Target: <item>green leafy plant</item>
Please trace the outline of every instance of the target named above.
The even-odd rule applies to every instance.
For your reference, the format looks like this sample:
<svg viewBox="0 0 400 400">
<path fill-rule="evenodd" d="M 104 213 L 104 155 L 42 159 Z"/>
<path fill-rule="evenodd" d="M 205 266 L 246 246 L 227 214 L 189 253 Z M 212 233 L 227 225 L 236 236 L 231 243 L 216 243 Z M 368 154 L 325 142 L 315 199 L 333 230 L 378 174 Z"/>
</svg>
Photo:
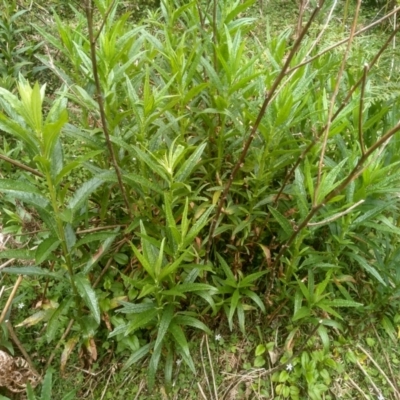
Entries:
<svg viewBox="0 0 400 400">
<path fill-rule="evenodd" d="M 76 346 L 88 366 L 96 361 L 98 347 L 127 355 L 126 368 L 149 356 L 149 386 L 154 387 L 160 366 L 171 389 L 174 361 L 183 360 L 192 372 L 195 368 L 190 340 L 192 327 L 211 335 L 210 322 L 223 308 L 232 332 L 237 324 L 244 335 L 256 329 L 247 322 L 252 311 L 266 313 L 269 328 L 277 317 L 284 321 L 292 345 L 306 324 L 322 320 L 316 328 L 324 348 L 324 355 L 307 350 L 296 362 L 309 372 L 298 375 L 299 388 L 282 373 L 281 396 L 322 395 L 327 385 L 323 364 L 332 342 L 330 327 L 341 331 L 341 319 L 376 314 L 383 328 L 393 336 L 399 286 L 398 249 L 399 217 L 396 197 L 399 180 L 399 103 L 395 83 L 387 84 L 377 64 L 394 76 L 396 55 L 385 52 L 400 28 L 366 46 L 365 28 L 357 32 L 359 1 L 349 31 L 332 23 L 336 5 L 317 1 L 315 10 L 304 9 L 294 37 L 288 29 L 276 34 L 254 18 L 255 1 L 208 2 L 165 0 L 139 24 L 134 26 L 130 15 L 121 13 L 122 1 L 85 1 L 79 9 L 71 7 L 72 19 L 54 13 L 49 18 L 49 29 L 38 22 L 34 27 L 52 49 L 37 58 L 53 73 L 57 88 L 46 97 L 46 85 L 31 84 L 22 75 L 18 81 L 18 95 L 9 88 L 0 89 L 0 126 L 2 138 L 0 197 L 3 234 L 13 238 L 0 254 L 10 264 L 0 272 L 11 285 L 13 274 L 35 276 L 42 307 L 16 325 L 25 328 L 46 321 L 45 339 L 50 343 L 63 336 L 62 369 Z M 257 367 L 265 361 L 267 346 L 256 348 Z M 1 343 L 9 343 L 4 332 Z M 57 350 L 48 358 L 50 364 Z"/>
<path fill-rule="evenodd" d="M 216 291 L 211 285 L 195 282 L 198 275 L 209 268 L 193 262 L 194 255 L 192 251 L 193 241 L 206 224 L 210 213 L 212 209 L 205 211 L 197 221 L 191 226 L 188 216 L 188 201 L 186 200 L 180 225 L 176 224 L 168 194 L 165 194 L 165 210 L 167 217 L 165 229 L 165 238 L 159 241 L 149 237 L 141 221 L 141 252 L 135 245 L 131 244 L 133 251 L 144 270 L 144 274 L 138 279 L 129 281 L 139 290 L 136 303 L 120 302 L 123 306 L 119 311 L 128 317 L 128 321 L 117 326 L 110 336 L 131 336 L 141 329 L 151 329 L 157 337 L 143 346 L 138 346 L 123 368 L 127 368 L 152 351 L 149 366 L 149 386 L 153 386 L 160 359 L 163 351 L 167 351 L 165 363 L 165 375 L 167 382 L 171 382 L 174 355 L 176 352 L 194 373 L 195 368 L 186 336 L 182 327 L 192 327 L 202 330 L 211 335 L 210 329 L 198 318 L 198 313 L 182 310 L 182 299 L 186 299 L 189 294 L 198 295 L 215 308 L 212 296 Z"/>
<path fill-rule="evenodd" d="M 322 349 L 310 352 L 304 350 L 301 355 L 293 360 L 290 364 L 287 365 L 286 369 L 276 373 L 272 377 L 272 381 L 277 383 L 275 390 L 279 398 L 300 399 L 303 395 L 308 395 L 310 399 L 316 400 L 321 398 L 328 390 L 333 379 L 333 374 L 342 372 L 342 367 L 335 361 L 329 353 L 325 353 Z M 281 361 L 286 361 L 284 356 Z"/>
<path fill-rule="evenodd" d="M 24 10 L 18 10 L 17 2 L 2 0 L 2 14 L 0 20 L 0 86 L 11 90 L 15 85 L 15 80 L 21 72 L 26 74 L 27 77 L 32 77 L 42 68 L 36 67 L 33 68 L 34 62 L 34 54 L 42 44 L 40 43 L 34 43 L 28 38 L 29 34 L 24 15 L 28 11 Z"/>
<path fill-rule="evenodd" d="M 32 388 L 28 382 L 27 389 L 27 396 L 28 400 L 50 400 L 54 398 L 52 394 L 52 390 L 53 380 L 52 381 L 53 374 L 52 370 L 48 369 L 44 377 L 42 385 L 40 397 L 35 396 L 34 392 Z M 66 394 L 62 398 L 62 400 L 70 400 L 75 399 L 76 394 L 74 390 Z"/>
<path fill-rule="evenodd" d="M 245 311 L 252 310 L 256 307 L 246 303 L 245 299 L 250 299 L 262 312 L 266 311 L 264 303 L 254 290 L 255 282 L 267 273 L 265 270 L 244 276 L 239 272 L 236 278 L 231 269 L 223 258 L 218 253 L 218 257 L 221 268 L 225 275 L 225 280 L 217 276 L 213 278 L 218 289 L 218 294 L 222 296 L 223 300 L 216 305 L 224 308 L 228 321 L 230 330 L 233 331 L 233 318 L 236 312 L 240 329 L 244 333 L 246 332 L 245 323 Z"/>
</svg>

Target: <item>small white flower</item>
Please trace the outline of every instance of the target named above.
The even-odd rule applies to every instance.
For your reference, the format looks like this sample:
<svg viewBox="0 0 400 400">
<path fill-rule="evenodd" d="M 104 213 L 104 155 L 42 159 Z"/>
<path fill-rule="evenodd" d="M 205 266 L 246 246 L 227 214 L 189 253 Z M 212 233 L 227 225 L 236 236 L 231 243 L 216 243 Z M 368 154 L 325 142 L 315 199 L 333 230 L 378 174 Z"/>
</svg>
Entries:
<svg viewBox="0 0 400 400">
<path fill-rule="evenodd" d="M 25 306 L 23 302 L 21 302 L 18 304 L 18 308 L 21 309 L 25 307 L 23 306 Z"/>
<path fill-rule="evenodd" d="M 382 393 L 379 393 L 378 400 L 385 400 L 384 395 L 383 397 Z"/>
<path fill-rule="evenodd" d="M 286 370 L 290 372 L 291 371 L 293 370 L 293 366 L 290 362 L 286 367 Z"/>
<path fill-rule="evenodd" d="M 178 359 L 177 358 L 176 363 L 178 366 L 182 363 L 182 359 Z"/>
<path fill-rule="evenodd" d="M 215 337 L 216 342 L 217 341 L 220 341 L 222 338 L 223 337 L 219 334 L 218 333 Z"/>
</svg>

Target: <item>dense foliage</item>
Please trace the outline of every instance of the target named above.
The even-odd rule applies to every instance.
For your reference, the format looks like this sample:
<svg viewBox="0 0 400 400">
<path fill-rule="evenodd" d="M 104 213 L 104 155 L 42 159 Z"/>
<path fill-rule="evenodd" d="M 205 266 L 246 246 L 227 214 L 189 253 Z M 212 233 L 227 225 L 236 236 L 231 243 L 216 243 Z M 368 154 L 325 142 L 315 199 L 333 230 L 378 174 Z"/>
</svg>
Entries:
<svg viewBox="0 0 400 400">
<path fill-rule="evenodd" d="M 332 338 L 350 338 L 356 326 L 375 324 L 395 338 L 400 294 L 399 244 L 400 218 L 398 206 L 400 142 L 396 134 L 400 129 L 399 89 L 399 55 L 394 41 L 399 28 L 395 22 L 372 35 L 358 24 L 358 10 L 353 3 L 320 2 L 321 7 L 300 6 L 303 24 L 276 34 L 269 21 L 256 18 L 260 6 L 255 0 L 216 2 L 163 1 L 136 24 L 127 3 L 107 0 L 94 0 L 46 13 L 29 25 L 17 24 L 25 14 L 16 3 L 3 1 L 7 11 L 1 19 L 0 98 L 0 167 L 1 285 L 15 288 L 0 318 L 2 329 L 0 345 L 13 353 L 6 318 L 25 333 L 28 350 L 33 325 L 44 326 L 37 348 L 53 342 L 62 345 L 61 371 L 76 347 L 86 368 L 108 352 L 124 357 L 125 370 L 148 356 L 148 386 L 153 388 L 161 365 L 166 386 L 171 388 L 176 361 L 181 359 L 193 373 L 197 372 L 190 342 L 196 333 L 257 332 L 257 325 L 280 332 L 274 347 L 283 349 L 274 377 L 277 397 L 318 399 L 329 390 L 330 375 L 340 368 L 329 354 Z M 257 346 L 255 367 L 264 366 L 267 344 Z M 346 10 L 346 24 L 334 22 Z M 19 35 L 29 39 L 22 48 Z M 296 370 L 289 380 L 288 365 Z M 47 359 L 49 367 L 58 348 Z"/>
</svg>

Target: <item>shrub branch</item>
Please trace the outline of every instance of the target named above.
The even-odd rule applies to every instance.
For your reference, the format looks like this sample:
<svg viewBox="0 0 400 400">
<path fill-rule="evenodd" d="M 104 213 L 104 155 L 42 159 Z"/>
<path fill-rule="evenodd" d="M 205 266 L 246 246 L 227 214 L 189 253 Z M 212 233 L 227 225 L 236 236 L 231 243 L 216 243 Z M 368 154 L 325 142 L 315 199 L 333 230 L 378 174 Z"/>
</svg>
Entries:
<svg viewBox="0 0 400 400">
<path fill-rule="evenodd" d="M 98 35 L 94 36 L 93 19 L 93 4 L 92 0 L 85 0 L 85 10 L 87 21 L 90 46 L 90 51 L 93 73 L 97 95 L 96 99 L 99 106 L 99 110 L 101 122 L 107 145 L 115 172 L 116 172 L 119 187 L 122 194 L 127 211 L 130 217 L 133 217 L 125 188 L 123 184 L 121 171 L 118 164 L 112 144 L 108 128 L 104 105 L 102 92 L 97 65 L 96 43 Z M 103 27 L 112 7 L 112 5 L 105 15 L 102 26 Z"/>
<path fill-rule="evenodd" d="M 309 153 L 316 143 L 318 143 L 327 128 L 326 124 L 320 131 L 312 140 L 308 146 L 306 147 L 298 158 L 296 162 L 287 174 L 277 195 L 274 201 L 274 205 L 276 205 L 281 195 L 289 180 L 294 173 L 296 169 L 305 158 L 308 153 Z M 333 116 L 332 117 L 332 122 L 336 119 L 345 107 L 353 94 L 358 87 L 362 84 L 363 80 L 363 74 L 356 83 L 352 87 Z M 369 64 L 368 73 L 379 59 L 382 54 L 390 44 L 393 38 L 400 30 L 400 24 L 391 34 L 374 57 Z"/>
<path fill-rule="evenodd" d="M 298 235 L 309 223 L 312 218 L 322 207 L 339 194 L 353 181 L 364 171 L 365 167 L 364 165 L 369 157 L 376 150 L 394 136 L 400 129 L 400 122 L 396 125 L 371 146 L 360 158 L 357 164 L 346 178 L 334 189 L 330 191 L 320 203 L 313 206 L 309 213 L 293 233 L 285 244 L 281 248 L 271 266 L 272 270 L 274 271 L 284 253 L 291 246 Z"/>
<path fill-rule="evenodd" d="M 363 134 L 363 109 L 364 103 L 365 87 L 369 68 L 368 64 L 365 64 L 364 67 L 362 79 L 361 83 L 361 90 L 359 106 L 359 135 L 359 139 L 361 151 L 364 156 L 365 153 L 365 148 Z"/>
<path fill-rule="evenodd" d="M 288 56 L 285 63 L 271 87 L 267 93 L 264 100 L 255 122 L 251 129 L 249 136 L 243 145 L 243 149 L 237 162 L 232 170 L 223 192 L 218 203 L 216 213 L 211 224 L 209 234 L 209 240 L 207 245 L 206 262 L 208 261 L 213 236 L 225 202 L 231 186 L 238 172 L 242 167 L 251 144 L 255 136 L 259 126 L 274 93 L 285 76 L 288 68 L 293 58 L 300 46 L 304 37 L 308 31 L 314 19 L 320 10 L 325 0 L 320 0 L 319 4 L 315 8 L 303 30 L 301 31 Z"/>
<path fill-rule="evenodd" d="M 327 143 L 330 129 L 332 122 L 333 112 L 335 105 L 336 99 L 339 92 L 340 85 L 347 60 L 350 50 L 352 45 L 360 8 L 361 4 L 361 0 L 358 0 L 354 19 L 351 27 L 349 39 L 336 79 L 336 83 L 331 98 L 328 112 L 328 116 L 325 130 L 324 131 L 321 150 L 320 155 L 316 185 L 314 193 L 313 205 L 317 202 L 318 195 L 320 190 L 321 180 Z"/>
</svg>

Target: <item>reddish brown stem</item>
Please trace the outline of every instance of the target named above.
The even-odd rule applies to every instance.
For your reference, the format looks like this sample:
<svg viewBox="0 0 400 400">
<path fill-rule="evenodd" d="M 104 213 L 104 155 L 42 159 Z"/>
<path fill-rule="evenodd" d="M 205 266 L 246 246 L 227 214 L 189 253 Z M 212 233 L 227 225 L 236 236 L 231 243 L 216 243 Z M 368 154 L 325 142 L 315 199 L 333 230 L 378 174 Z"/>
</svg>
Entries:
<svg viewBox="0 0 400 400">
<path fill-rule="evenodd" d="M 132 212 L 125 188 L 123 184 L 121 172 L 116 158 L 112 143 L 110 138 L 103 99 L 103 95 L 101 87 L 97 65 L 96 44 L 97 37 L 94 36 L 93 19 L 93 2 L 90 0 L 86 0 L 85 5 L 85 9 L 87 20 L 89 37 L 91 58 L 93 73 L 97 95 L 97 102 L 99 106 L 99 110 L 102 126 L 112 163 L 116 173 L 119 187 L 128 213 L 131 218 L 133 218 Z"/>
<path fill-rule="evenodd" d="M 367 64 L 365 64 L 362 79 L 361 90 L 359 108 L 359 118 L 358 122 L 359 124 L 359 140 L 361 151 L 364 156 L 365 153 L 365 148 L 363 134 L 363 114 L 364 98 L 366 81 L 369 68 Z"/>
<path fill-rule="evenodd" d="M 321 138 L 327 128 L 327 125 L 325 125 L 304 150 L 298 158 L 296 162 L 286 176 L 276 197 L 275 196 L 274 205 L 276 205 L 279 199 L 291 176 L 293 176 L 295 170 L 305 158 L 305 157 L 311 150 L 314 146 Z M 355 83 L 349 91 L 347 95 L 335 113 L 332 117 L 331 121 L 334 121 L 339 115 L 345 107 L 353 94 L 358 87 L 363 81 L 363 76 L 361 76 L 359 80 Z M 384 51 L 390 43 L 395 35 L 400 31 L 400 26 L 398 26 L 391 34 L 378 52 L 374 57 L 370 63 L 368 73 L 376 63 Z"/>
<path fill-rule="evenodd" d="M 298 50 L 301 44 L 303 39 L 325 0 L 321 0 L 319 5 L 314 10 L 309 20 L 297 39 L 294 44 L 292 49 L 289 54 L 284 65 L 278 75 L 267 94 L 259 112 L 255 122 L 246 141 L 244 142 L 243 149 L 238 160 L 235 165 L 226 184 L 223 192 L 218 203 L 216 213 L 211 223 L 205 261 L 207 262 L 208 260 L 214 233 L 225 202 L 231 186 L 237 174 L 244 162 L 248 151 L 268 106 L 272 97 L 285 75 L 292 59 Z"/>
<path fill-rule="evenodd" d="M 322 173 L 323 168 L 326 149 L 327 146 L 329 133 L 332 122 L 333 111 L 335 106 L 336 99 L 339 92 L 340 85 L 341 81 L 353 40 L 359 13 L 361 5 L 361 0 L 358 0 L 354 19 L 352 25 L 348 42 L 336 80 L 336 84 L 333 92 L 331 97 L 326 126 L 323 136 L 322 146 L 320 154 L 318 169 L 317 180 L 315 189 L 314 194 L 313 204 L 315 204 L 317 200 L 320 189 Z"/>
<path fill-rule="evenodd" d="M 272 270 L 275 270 L 281 258 L 288 248 L 291 246 L 298 235 L 308 224 L 308 223 L 312 218 L 322 207 L 339 194 L 353 181 L 362 173 L 364 169 L 363 166 L 371 154 L 388 140 L 396 133 L 400 130 L 400 123 L 399 123 L 389 131 L 363 154 L 354 168 L 344 181 L 334 189 L 328 193 L 320 203 L 312 207 L 311 211 L 309 213 L 293 233 L 285 244 L 281 248 L 272 265 Z"/>
</svg>

